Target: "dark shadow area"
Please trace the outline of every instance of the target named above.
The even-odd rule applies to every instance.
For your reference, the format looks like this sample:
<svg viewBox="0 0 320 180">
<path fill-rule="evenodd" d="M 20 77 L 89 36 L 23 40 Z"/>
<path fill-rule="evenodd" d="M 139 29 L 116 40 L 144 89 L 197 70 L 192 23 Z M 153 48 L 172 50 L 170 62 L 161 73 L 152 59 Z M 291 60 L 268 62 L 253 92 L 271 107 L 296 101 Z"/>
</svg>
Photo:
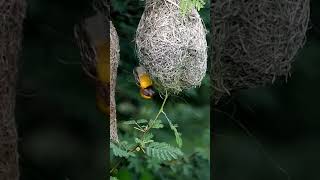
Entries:
<svg viewBox="0 0 320 180">
<path fill-rule="evenodd" d="M 82 70 L 80 63 L 80 54 L 75 42 L 73 32 L 73 27 L 84 16 L 91 15 L 91 0 L 58 1 L 54 0 L 28 0 L 27 15 L 24 26 L 24 39 L 22 45 L 22 55 L 19 65 L 19 77 L 16 112 L 16 119 L 18 128 L 21 180 L 75 180 L 106 179 L 106 173 L 107 155 L 106 150 L 107 146 L 106 118 L 96 110 L 95 99 L 95 87 L 88 79 Z"/>
</svg>

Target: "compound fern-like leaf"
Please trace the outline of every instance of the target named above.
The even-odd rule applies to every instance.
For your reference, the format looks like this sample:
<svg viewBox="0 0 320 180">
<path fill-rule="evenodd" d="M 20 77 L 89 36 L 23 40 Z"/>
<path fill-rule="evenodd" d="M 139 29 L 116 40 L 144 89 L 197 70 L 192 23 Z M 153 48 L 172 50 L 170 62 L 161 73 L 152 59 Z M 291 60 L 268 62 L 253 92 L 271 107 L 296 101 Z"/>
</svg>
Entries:
<svg viewBox="0 0 320 180">
<path fill-rule="evenodd" d="M 150 143 L 146 149 L 146 153 L 148 156 L 157 158 L 161 160 L 169 160 L 177 159 L 181 156 L 183 156 L 183 152 L 178 148 L 172 146 L 166 143 L 152 142 L 154 143 Z"/>
<path fill-rule="evenodd" d="M 128 158 L 130 156 L 134 156 L 136 155 L 132 152 L 129 152 L 125 149 L 122 148 L 111 142 L 110 144 L 110 148 L 111 148 L 114 155 L 115 156 Z"/>
</svg>

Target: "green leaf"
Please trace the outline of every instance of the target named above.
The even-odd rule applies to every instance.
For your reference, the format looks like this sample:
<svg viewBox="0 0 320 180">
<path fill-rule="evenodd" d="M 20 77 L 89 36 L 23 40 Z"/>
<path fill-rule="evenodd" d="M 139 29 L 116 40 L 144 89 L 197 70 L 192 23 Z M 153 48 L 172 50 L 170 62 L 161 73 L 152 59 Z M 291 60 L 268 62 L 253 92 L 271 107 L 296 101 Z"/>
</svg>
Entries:
<svg viewBox="0 0 320 180">
<path fill-rule="evenodd" d="M 141 119 L 136 122 L 139 124 L 147 123 L 149 122 L 145 119 Z"/>
<path fill-rule="evenodd" d="M 171 124 L 170 125 L 171 129 L 173 130 L 175 135 L 176 140 L 176 144 L 177 143 L 179 148 L 181 148 L 183 143 L 182 142 L 181 133 L 178 132 L 176 128 L 177 127 Z"/>
<path fill-rule="evenodd" d="M 110 175 L 110 180 L 118 180 L 118 178 L 111 176 Z"/>
<path fill-rule="evenodd" d="M 143 144 L 143 141 L 141 139 L 137 138 L 135 138 L 135 142 L 139 144 Z"/>
<path fill-rule="evenodd" d="M 137 124 L 141 124 L 149 122 L 148 121 L 144 119 L 140 119 L 140 120 L 135 121 L 137 120 L 131 120 L 123 122 L 123 124 L 130 125 Z"/>
<path fill-rule="evenodd" d="M 156 120 L 152 126 L 152 128 L 156 129 L 160 129 L 164 127 L 164 125 L 163 125 L 161 120 L 159 119 L 157 120 Z"/>
<path fill-rule="evenodd" d="M 154 140 L 152 140 L 153 136 L 153 134 L 149 133 L 148 134 L 147 133 L 143 139 L 143 143 L 145 144 L 154 142 Z"/>
<path fill-rule="evenodd" d="M 153 138 L 153 134 L 149 133 L 148 133 L 144 135 L 143 139 L 135 138 L 135 142 L 139 144 L 140 146 L 144 148 L 147 143 L 150 143 L 155 142 L 151 139 Z"/>
<path fill-rule="evenodd" d="M 131 121 L 126 121 L 122 123 L 128 125 L 136 124 L 136 121 L 134 120 L 129 120 Z"/>
<path fill-rule="evenodd" d="M 169 160 L 177 159 L 181 156 L 183 156 L 183 155 L 182 151 L 178 148 L 172 146 L 166 143 L 164 143 L 152 142 L 154 143 L 150 143 L 148 147 L 146 147 L 146 153 L 148 156 L 157 158 L 161 160 Z"/>
<path fill-rule="evenodd" d="M 163 112 L 163 113 L 165 116 L 170 126 L 170 127 L 174 132 L 176 140 L 176 144 L 177 143 L 179 148 L 181 148 L 183 143 L 182 142 L 181 133 L 179 133 L 176 127 L 177 127 L 177 125 L 173 125 L 171 121 L 167 116 L 166 113 Z"/>
<path fill-rule="evenodd" d="M 191 12 L 192 8 L 194 8 L 198 11 L 199 11 L 204 7 L 205 3 L 205 1 L 203 0 L 181 0 L 180 3 L 180 10 L 182 15 L 186 15 L 186 14 Z"/>
<path fill-rule="evenodd" d="M 146 135 L 145 133 L 144 140 L 145 141 L 149 141 L 154 137 L 152 133 L 147 133 Z"/>
<path fill-rule="evenodd" d="M 111 142 L 110 144 L 110 148 L 111 148 L 114 155 L 114 156 L 123 157 L 127 158 L 131 156 L 135 156 L 135 154 L 131 152 L 129 152 L 126 150 L 122 148 Z"/>
<path fill-rule="evenodd" d="M 122 141 L 118 143 L 118 146 L 122 148 L 121 149 L 128 151 L 130 151 L 130 149 L 136 144 L 130 144 L 126 141 Z"/>
</svg>

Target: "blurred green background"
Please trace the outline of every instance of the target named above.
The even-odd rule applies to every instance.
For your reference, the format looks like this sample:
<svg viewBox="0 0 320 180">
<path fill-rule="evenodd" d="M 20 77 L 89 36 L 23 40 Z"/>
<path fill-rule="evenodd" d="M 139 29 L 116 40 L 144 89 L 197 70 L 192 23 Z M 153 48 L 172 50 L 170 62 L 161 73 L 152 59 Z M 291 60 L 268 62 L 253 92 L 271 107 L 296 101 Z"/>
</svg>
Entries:
<svg viewBox="0 0 320 180">
<path fill-rule="evenodd" d="M 131 158 L 127 161 L 123 163 L 117 177 L 121 180 L 141 179 L 145 180 L 166 179 L 199 179 L 204 180 L 209 179 L 210 173 L 210 163 L 209 165 L 210 153 L 210 88 L 208 76 L 206 76 L 201 87 L 197 89 L 190 90 L 178 95 L 170 96 L 168 102 L 165 106 L 164 110 L 171 120 L 179 125 L 178 130 L 182 133 L 183 145 L 182 149 L 185 154 L 185 159 L 181 159 L 177 162 L 169 163 L 160 165 L 158 161 L 154 159 L 147 159 L 142 153 L 136 158 Z M 121 58 L 118 70 L 118 74 L 116 95 L 118 119 L 120 126 L 121 140 L 133 141 L 134 129 L 120 123 L 127 120 L 148 119 L 154 118 L 159 110 L 163 100 L 158 96 L 151 100 L 145 100 L 140 97 L 139 91 L 132 73 L 134 67 L 138 65 L 138 60 L 135 51 L 135 44 L 134 42 L 135 32 L 144 9 L 144 1 L 136 0 L 111 0 L 111 18 L 118 32 L 120 39 L 120 54 Z M 164 117 L 160 117 L 165 124 L 165 128 L 154 132 L 157 141 L 170 143 L 172 145 L 177 146 L 175 140 L 174 134 L 167 123 Z M 209 2 L 206 7 L 199 12 L 204 21 L 208 30 L 210 26 L 210 17 Z M 117 159 L 112 159 L 111 163 L 113 166 Z"/>
<path fill-rule="evenodd" d="M 288 179 L 295 180 L 316 180 L 320 179 L 319 171 L 320 155 L 320 113 L 319 109 L 320 95 L 320 17 L 320 2 L 311 0 L 311 20 L 310 29 L 307 35 L 307 41 L 304 47 L 297 56 L 292 71 L 292 75 L 287 83 L 278 81 L 275 84 L 268 87 L 248 90 L 238 91 L 229 99 L 216 106 L 211 106 L 211 121 L 214 127 L 213 132 L 214 135 L 212 144 L 213 168 L 212 177 L 216 180 L 284 180 Z M 252 135 L 248 135 L 245 129 L 246 127 Z"/>
</svg>

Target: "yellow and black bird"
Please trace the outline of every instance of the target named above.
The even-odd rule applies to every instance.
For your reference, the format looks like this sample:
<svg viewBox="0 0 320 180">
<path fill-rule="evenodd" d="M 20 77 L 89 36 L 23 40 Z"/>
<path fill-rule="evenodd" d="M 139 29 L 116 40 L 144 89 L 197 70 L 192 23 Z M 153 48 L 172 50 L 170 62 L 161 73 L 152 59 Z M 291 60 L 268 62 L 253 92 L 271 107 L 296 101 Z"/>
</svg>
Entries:
<svg viewBox="0 0 320 180">
<path fill-rule="evenodd" d="M 155 94 L 155 92 L 153 88 L 153 84 L 152 80 L 150 76 L 144 68 L 145 67 L 139 66 L 135 68 L 134 67 L 133 73 L 135 77 L 137 84 L 140 88 L 140 93 L 141 97 L 145 98 L 146 99 L 151 99 Z"/>
<path fill-rule="evenodd" d="M 96 88 L 96 104 L 98 109 L 105 114 L 110 123 L 109 129 L 110 133 L 110 140 L 118 142 L 117 126 L 116 109 L 115 92 L 117 73 L 117 69 L 120 58 L 119 49 L 120 51 L 119 45 L 118 36 L 114 27 L 110 19 L 110 5 L 108 0 L 92 0 L 93 5 L 94 15 L 83 19 L 80 23 L 75 26 L 74 31 L 76 40 L 80 50 L 82 66 L 87 75 L 94 80 Z"/>
</svg>

